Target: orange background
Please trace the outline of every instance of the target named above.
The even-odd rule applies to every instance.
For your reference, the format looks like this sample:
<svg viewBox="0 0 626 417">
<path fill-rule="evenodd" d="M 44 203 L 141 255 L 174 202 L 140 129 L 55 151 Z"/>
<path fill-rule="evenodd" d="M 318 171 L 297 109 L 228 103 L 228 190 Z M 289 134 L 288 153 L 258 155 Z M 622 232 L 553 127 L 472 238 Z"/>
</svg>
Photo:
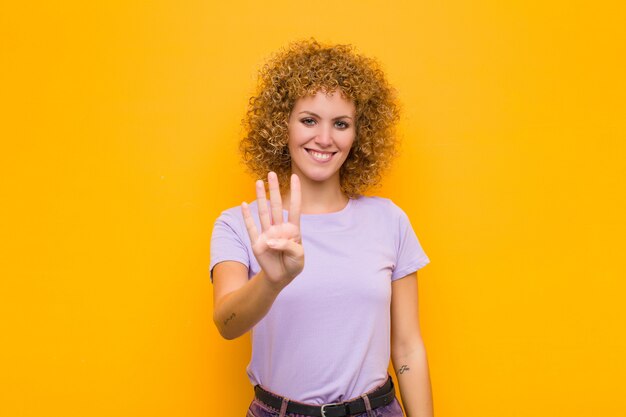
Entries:
<svg viewBox="0 0 626 417">
<path fill-rule="evenodd" d="M 382 62 L 404 105 L 402 155 L 376 194 L 391 198 L 407 212 L 432 263 L 419 273 L 420 315 L 429 356 L 437 417 L 566 416 L 625 416 L 626 327 L 624 258 L 626 151 L 626 14 L 621 2 L 452 0 L 448 2 L 320 1 L 316 2 L 163 1 L 141 2 L 6 2 L 0 14 L 2 96 L 0 185 L 2 192 L 0 286 L 0 416 L 243 416 L 253 393 L 244 374 L 250 351 L 248 336 L 230 342 L 220 338 L 212 322 L 212 290 L 208 273 L 211 228 L 221 210 L 254 199 L 253 179 L 245 175 L 236 152 L 241 120 L 260 65 L 268 54 L 294 39 L 313 36 L 323 41 L 350 43 Z"/>
</svg>

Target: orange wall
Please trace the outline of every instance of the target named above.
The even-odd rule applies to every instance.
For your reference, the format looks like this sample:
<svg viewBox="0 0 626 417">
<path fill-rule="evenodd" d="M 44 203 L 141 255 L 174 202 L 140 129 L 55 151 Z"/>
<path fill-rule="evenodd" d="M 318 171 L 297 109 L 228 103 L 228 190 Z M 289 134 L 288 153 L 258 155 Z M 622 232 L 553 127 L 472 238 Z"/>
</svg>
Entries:
<svg viewBox="0 0 626 417">
<path fill-rule="evenodd" d="M 623 384 L 626 368 L 624 234 L 626 159 L 625 9 L 618 2 L 453 0 L 448 2 L 319 1 L 315 2 L 169 1 L 44 2 L 3 4 L 0 22 L 2 91 L 0 184 L 2 192 L 0 286 L 0 416 L 151 416 L 243 416 L 252 393 L 244 373 L 250 351 L 248 336 L 236 341 L 221 340 L 212 322 L 212 290 L 208 274 L 210 232 L 219 211 L 253 198 L 253 179 L 244 174 L 236 153 L 240 122 L 259 65 L 270 52 L 296 38 L 314 36 L 321 40 L 356 44 L 361 52 L 380 58 L 404 103 L 403 154 L 377 194 L 391 198 L 407 211 L 432 263 L 419 273 L 421 319 L 430 362 L 437 417 L 568 416 L 623 416 L 626 412 Z"/>
</svg>

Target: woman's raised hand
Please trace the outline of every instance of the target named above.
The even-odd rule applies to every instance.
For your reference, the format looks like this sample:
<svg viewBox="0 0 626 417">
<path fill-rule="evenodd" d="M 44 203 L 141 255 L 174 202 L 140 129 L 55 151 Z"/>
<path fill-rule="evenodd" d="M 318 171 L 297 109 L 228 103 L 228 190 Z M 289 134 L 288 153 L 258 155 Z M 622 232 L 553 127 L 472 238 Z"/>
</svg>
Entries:
<svg viewBox="0 0 626 417">
<path fill-rule="evenodd" d="M 304 266 L 304 252 L 301 240 L 300 227 L 300 211 L 301 197 L 299 177 L 292 173 L 291 180 L 291 196 L 287 222 L 283 222 L 282 202 L 277 175 L 273 172 L 269 172 L 268 177 L 271 214 L 268 210 L 264 184 L 262 180 L 256 181 L 256 189 L 258 213 L 262 230 L 260 234 L 253 220 L 249 207 L 246 203 L 242 203 L 242 211 L 253 252 L 260 266 L 270 282 L 282 288 L 290 283 L 302 270 Z"/>
</svg>

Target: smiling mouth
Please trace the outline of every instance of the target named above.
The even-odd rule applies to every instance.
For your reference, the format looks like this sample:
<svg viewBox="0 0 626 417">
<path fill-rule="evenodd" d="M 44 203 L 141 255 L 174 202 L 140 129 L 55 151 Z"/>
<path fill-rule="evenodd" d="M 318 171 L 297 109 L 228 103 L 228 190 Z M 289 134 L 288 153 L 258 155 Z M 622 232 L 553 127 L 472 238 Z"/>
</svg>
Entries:
<svg viewBox="0 0 626 417">
<path fill-rule="evenodd" d="M 332 159 L 333 155 L 337 153 L 338 152 L 324 152 L 306 148 L 305 149 L 307 152 L 312 158 L 313 159 L 318 162 L 326 162 Z"/>
</svg>

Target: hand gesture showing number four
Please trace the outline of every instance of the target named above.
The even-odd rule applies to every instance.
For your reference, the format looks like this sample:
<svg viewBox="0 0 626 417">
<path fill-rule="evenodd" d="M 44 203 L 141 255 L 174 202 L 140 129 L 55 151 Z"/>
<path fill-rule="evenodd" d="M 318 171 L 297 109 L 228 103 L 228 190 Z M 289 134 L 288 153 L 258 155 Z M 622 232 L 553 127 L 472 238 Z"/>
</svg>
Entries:
<svg viewBox="0 0 626 417">
<path fill-rule="evenodd" d="M 302 246 L 300 230 L 300 211 L 301 197 L 299 177 L 292 173 L 291 180 L 291 198 L 287 223 L 283 222 L 282 202 L 277 175 L 273 172 L 268 172 L 268 178 L 270 198 L 271 216 L 268 210 L 264 184 L 262 180 L 256 181 L 256 188 L 258 213 L 262 230 L 260 235 L 252 217 L 247 203 L 242 203 L 242 211 L 253 252 L 260 266 L 271 283 L 283 288 L 291 282 L 302 270 L 304 266 L 304 251 Z"/>
</svg>

